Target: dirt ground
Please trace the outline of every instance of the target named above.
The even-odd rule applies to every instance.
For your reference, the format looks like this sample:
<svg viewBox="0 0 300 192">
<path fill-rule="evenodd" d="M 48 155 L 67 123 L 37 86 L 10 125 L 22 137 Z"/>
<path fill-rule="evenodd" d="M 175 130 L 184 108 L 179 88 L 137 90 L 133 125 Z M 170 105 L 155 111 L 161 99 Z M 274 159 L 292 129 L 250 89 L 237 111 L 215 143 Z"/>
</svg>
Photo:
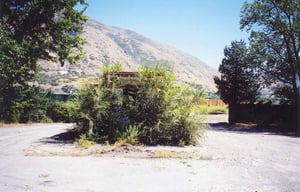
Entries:
<svg viewBox="0 0 300 192">
<path fill-rule="evenodd" d="M 129 146 L 119 147 L 111 145 L 95 145 L 88 149 L 77 148 L 72 141 L 59 140 L 63 133 L 72 128 L 73 124 L 41 124 L 6 126 L 0 127 L 0 191 L 11 192 L 21 192 L 25 191 L 44 192 L 60 191 L 66 192 L 139 191 L 176 191 L 181 192 L 200 191 L 210 191 L 214 192 L 225 191 L 238 191 L 261 192 L 265 191 L 292 192 L 300 191 L 300 138 L 268 132 L 252 131 L 227 127 L 224 123 L 218 122 L 226 122 L 226 116 L 213 116 L 205 120 L 212 125 L 207 131 L 198 146 L 178 147 L 168 147 L 158 146 L 154 147 L 138 146 Z"/>
</svg>

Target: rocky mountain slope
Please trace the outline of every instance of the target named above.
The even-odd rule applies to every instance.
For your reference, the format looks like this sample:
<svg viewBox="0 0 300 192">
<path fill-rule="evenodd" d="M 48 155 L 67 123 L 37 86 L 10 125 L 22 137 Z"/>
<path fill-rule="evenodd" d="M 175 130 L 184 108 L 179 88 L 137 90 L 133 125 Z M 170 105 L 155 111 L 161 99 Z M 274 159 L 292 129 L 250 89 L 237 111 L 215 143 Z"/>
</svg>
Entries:
<svg viewBox="0 0 300 192">
<path fill-rule="evenodd" d="M 94 20 L 90 20 L 86 23 L 83 35 L 81 36 L 88 42 L 84 45 L 85 57 L 75 65 L 65 64 L 64 68 L 57 64 L 41 61 L 42 71 L 40 78 L 44 84 L 51 84 L 54 89 L 58 90 L 67 85 L 71 84 L 75 80 L 82 77 L 94 76 L 101 73 L 101 66 L 104 64 L 112 64 L 118 62 L 122 63 L 126 71 L 137 71 L 140 65 L 154 65 L 158 64 L 163 65 L 168 64 L 175 73 L 176 79 L 179 83 L 194 83 L 211 91 L 215 91 L 216 89 L 213 80 L 213 76 L 218 75 L 218 71 L 204 63 L 199 59 L 170 46 L 149 39 L 135 32 L 129 30 L 108 26 Z"/>
</svg>

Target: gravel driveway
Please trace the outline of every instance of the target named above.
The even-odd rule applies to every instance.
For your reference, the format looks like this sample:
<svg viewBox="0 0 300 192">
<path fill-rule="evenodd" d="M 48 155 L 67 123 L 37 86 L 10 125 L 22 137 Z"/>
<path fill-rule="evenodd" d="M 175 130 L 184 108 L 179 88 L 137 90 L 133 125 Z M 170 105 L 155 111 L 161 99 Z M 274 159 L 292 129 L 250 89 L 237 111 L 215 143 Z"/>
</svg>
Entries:
<svg viewBox="0 0 300 192">
<path fill-rule="evenodd" d="M 199 146 L 182 148 L 174 147 L 146 147 L 142 146 L 118 148 L 109 148 L 112 146 L 97 146 L 91 149 L 78 149 L 72 143 L 56 141 L 54 136 L 72 128 L 72 124 L 36 124 L 23 126 L 4 127 L 0 128 L 0 191 L 7 192 L 21 192 L 25 191 L 44 192 L 72 192 L 133 191 L 168 191 L 172 192 L 209 191 L 215 192 L 224 191 L 239 191 L 260 192 L 264 191 L 293 192 L 300 191 L 300 138 L 261 132 L 245 132 L 225 129 L 221 124 L 215 124 L 211 129 L 207 131 L 204 138 Z M 101 149 L 109 149 L 106 152 Z"/>
</svg>

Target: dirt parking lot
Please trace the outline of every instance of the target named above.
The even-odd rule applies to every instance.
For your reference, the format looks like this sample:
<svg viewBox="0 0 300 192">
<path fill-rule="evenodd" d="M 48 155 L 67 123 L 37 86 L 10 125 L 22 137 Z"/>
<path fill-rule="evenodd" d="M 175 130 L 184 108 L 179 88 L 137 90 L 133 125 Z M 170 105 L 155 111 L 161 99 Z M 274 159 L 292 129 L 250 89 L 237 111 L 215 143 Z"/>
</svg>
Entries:
<svg viewBox="0 0 300 192">
<path fill-rule="evenodd" d="M 224 191 L 239 191 L 260 192 L 264 191 L 281 192 L 300 192 L 300 138 L 265 132 L 248 132 L 228 128 L 221 124 L 212 124 L 212 128 L 207 131 L 199 146 L 191 146 L 182 148 L 176 147 L 150 147 L 140 146 L 116 148 L 115 146 L 101 145 L 96 145 L 88 149 L 80 149 L 70 142 L 57 140 L 58 135 L 72 128 L 73 124 L 35 124 L 20 126 L 0 127 L 0 191 L 11 192 L 21 192 L 25 191 L 44 192 L 60 191 L 67 192 L 138 191 L 176 191 L 180 192 L 191 191 L 211 191 L 215 192 Z"/>
</svg>

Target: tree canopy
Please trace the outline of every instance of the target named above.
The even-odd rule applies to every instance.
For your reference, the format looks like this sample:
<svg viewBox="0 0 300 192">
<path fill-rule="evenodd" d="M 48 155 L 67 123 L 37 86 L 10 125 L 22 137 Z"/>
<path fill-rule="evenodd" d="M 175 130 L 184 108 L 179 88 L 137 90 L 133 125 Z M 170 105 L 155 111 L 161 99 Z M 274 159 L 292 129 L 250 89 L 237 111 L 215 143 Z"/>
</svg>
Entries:
<svg viewBox="0 0 300 192">
<path fill-rule="evenodd" d="M 214 80 L 217 86 L 221 98 L 225 103 L 232 104 L 237 104 L 243 102 L 251 102 L 255 101 L 259 93 L 259 82 L 258 82 L 251 66 L 252 62 L 249 50 L 243 40 L 231 42 L 231 46 L 229 47 L 226 46 L 224 50 L 224 57 L 222 63 L 219 67 L 219 72 L 221 73 L 221 77 L 215 77 Z"/>
<path fill-rule="evenodd" d="M 54 0 L 50 1 L 46 0 L 12 0 L 10 1 L 6 1 L 0 5 L 1 6 L 0 21 L 2 26 L 9 34 L 10 38 L 23 46 L 26 50 L 26 56 L 31 58 L 34 62 L 38 59 L 43 59 L 63 62 L 66 61 L 74 62 L 79 57 L 82 50 L 80 46 L 83 42 L 83 41 L 78 34 L 82 31 L 84 22 L 86 21 L 86 17 L 83 14 L 85 8 L 80 11 L 76 10 L 75 6 L 79 4 L 87 5 L 84 0 Z M 78 53 L 73 49 L 77 49 Z"/>
<path fill-rule="evenodd" d="M 297 90 L 300 86 L 300 41 L 300 0 L 282 0 L 278 1 L 270 0 L 256 0 L 252 3 L 246 3 L 242 10 L 241 29 L 245 29 L 251 32 L 250 41 L 253 48 L 256 52 L 256 54 L 260 60 L 260 68 L 264 77 L 274 83 L 280 82 L 281 84 L 291 88 L 295 97 L 291 98 L 295 101 L 297 96 Z"/>
<path fill-rule="evenodd" d="M 63 65 L 65 61 L 72 63 L 76 62 L 80 58 L 83 53 L 81 46 L 84 42 L 79 35 L 83 29 L 83 25 L 87 18 L 83 14 L 87 5 L 85 0 L 11 0 L 1 2 L 0 7 L 0 77 L 1 81 L 0 86 L 0 108 L 3 110 L 1 119 L 8 119 L 10 122 L 14 113 L 21 110 L 23 104 L 28 102 L 23 95 L 28 87 L 28 83 L 38 71 L 39 68 L 37 64 L 38 60 L 42 59 L 61 63 Z M 77 10 L 75 7 L 81 4 L 82 10 Z"/>
<path fill-rule="evenodd" d="M 286 88 L 282 90 L 291 90 L 293 100 L 297 109 L 296 120 L 297 118 L 297 135 L 300 136 L 300 0 L 255 0 L 251 3 L 245 3 L 243 7 L 240 24 L 241 24 L 241 29 L 245 29 L 252 32 L 250 38 L 251 46 L 256 53 L 262 74 L 275 83 L 279 83 Z"/>
</svg>

